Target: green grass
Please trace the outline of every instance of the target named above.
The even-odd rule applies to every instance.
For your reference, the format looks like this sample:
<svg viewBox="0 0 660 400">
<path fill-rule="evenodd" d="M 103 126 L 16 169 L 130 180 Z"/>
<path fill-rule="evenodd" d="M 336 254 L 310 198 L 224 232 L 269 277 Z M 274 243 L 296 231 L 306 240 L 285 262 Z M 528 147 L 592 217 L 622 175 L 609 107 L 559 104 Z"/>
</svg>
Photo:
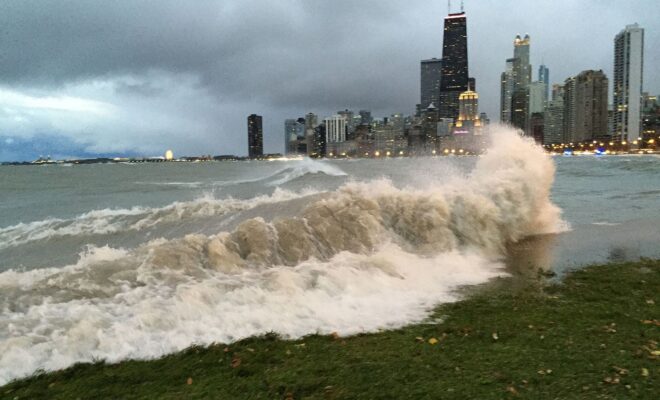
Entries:
<svg viewBox="0 0 660 400">
<path fill-rule="evenodd" d="M 0 388 L 0 399 L 97 399 L 101 398 L 184 399 L 497 399 L 516 398 L 541 399 L 660 399 L 658 359 L 660 271 L 660 261 L 634 263 L 590 267 L 567 276 L 560 285 L 545 284 L 538 280 L 530 280 L 527 285 L 498 285 L 476 293 L 464 301 L 439 307 L 430 323 L 414 325 L 398 330 L 341 338 L 329 336 L 312 336 L 296 341 L 286 341 L 270 335 L 233 344 L 191 349 L 154 361 L 129 361 L 114 365 L 101 363 L 77 365 L 64 371 L 38 375 Z"/>
</svg>

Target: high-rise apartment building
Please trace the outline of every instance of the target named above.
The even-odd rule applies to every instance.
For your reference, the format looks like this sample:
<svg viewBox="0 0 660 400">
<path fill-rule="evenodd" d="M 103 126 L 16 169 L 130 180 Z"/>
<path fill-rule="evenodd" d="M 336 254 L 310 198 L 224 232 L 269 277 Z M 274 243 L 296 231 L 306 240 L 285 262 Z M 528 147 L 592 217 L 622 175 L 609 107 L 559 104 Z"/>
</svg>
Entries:
<svg viewBox="0 0 660 400">
<path fill-rule="evenodd" d="M 420 104 L 422 111 L 428 108 L 430 104 L 434 104 L 437 108 L 440 102 L 440 88 L 442 72 L 442 59 L 432 58 L 434 59 L 425 60 L 421 61 L 421 97 Z"/>
<path fill-rule="evenodd" d="M 512 125 L 524 131 L 528 131 L 529 115 L 529 86 L 531 82 L 532 72 L 530 61 L 530 48 L 531 38 L 527 34 L 523 39 L 519 34 L 514 41 L 514 58 L 513 73 L 514 85 L 512 99 L 512 112 L 511 121 Z"/>
<path fill-rule="evenodd" d="M 513 70 L 515 59 L 512 58 L 507 60 L 505 72 L 502 73 L 501 78 L 501 84 L 500 119 L 503 124 L 511 124 L 511 109 L 514 85 Z"/>
<path fill-rule="evenodd" d="M 311 112 L 305 115 L 305 138 L 307 150 L 307 154 L 309 157 L 313 157 L 317 155 L 317 137 L 315 130 L 319 124 L 318 121 L 318 116 Z"/>
<path fill-rule="evenodd" d="M 544 134 L 543 143 L 546 144 L 560 144 L 564 142 L 563 132 L 564 130 L 564 104 L 563 95 L 557 90 L 558 95 L 552 97 L 554 98 L 547 103 L 544 112 L 544 123 L 543 136 Z"/>
<path fill-rule="evenodd" d="M 642 136 L 642 117 L 641 109 L 643 86 L 644 40 L 644 29 L 637 24 L 628 26 L 615 37 L 614 44 L 614 87 L 613 91 L 615 112 L 614 118 L 615 130 L 615 138 L 632 143 Z"/>
<path fill-rule="evenodd" d="M 544 83 L 546 87 L 546 91 L 545 95 L 544 100 L 547 101 L 549 100 L 550 80 L 550 72 L 548 67 L 544 65 L 540 65 L 539 67 L 538 76 L 538 81 Z"/>
<path fill-rule="evenodd" d="M 581 72 L 575 79 L 575 100 L 573 105 L 575 108 L 574 114 L 575 118 L 574 129 L 574 134 L 570 141 L 573 142 L 581 142 L 599 139 L 609 139 L 608 130 L 608 87 L 609 83 L 608 79 L 602 70 L 599 71 L 590 70 Z"/>
<path fill-rule="evenodd" d="M 529 104 L 528 111 L 530 116 L 535 113 L 543 113 L 546 101 L 547 101 L 547 87 L 545 83 L 540 81 L 532 82 L 529 86 Z"/>
<path fill-rule="evenodd" d="M 248 152 L 250 158 L 255 158 L 263 156 L 263 125 L 262 116 L 252 114 L 247 118 L 248 126 Z"/>
<path fill-rule="evenodd" d="M 451 118 L 456 119 L 459 114 L 459 96 L 468 89 L 469 74 L 468 67 L 467 18 L 465 12 L 452 13 L 445 17 L 444 24 L 442 65 L 442 73 L 440 85 L 440 97 L 438 106 L 440 118 Z"/>
<path fill-rule="evenodd" d="M 564 104 L 563 134 L 563 142 L 568 143 L 573 142 L 573 138 L 575 137 L 576 119 L 575 113 L 576 109 L 575 105 L 576 99 L 576 77 L 570 77 L 565 80 L 563 92 Z"/>
<path fill-rule="evenodd" d="M 526 132 L 529 128 L 530 106 L 530 98 L 529 87 L 531 83 L 532 74 L 532 70 L 530 62 L 530 47 L 531 39 L 529 35 L 521 36 L 517 35 L 514 41 L 514 57 L 507 60 L 506 71 L 502 74 L 501 85 L 501 119 L 503 123 L 508 123 Z"/>
<path fill-rule="evenodd" d="M 306 134 L 305 125 L 305 120 L 301 118 L 302 119 L 289 119 L 285 120 L 284 128 L 285 132 L 284 134 L 285 144 L 285 154 L 296 154 L 299 152 L 300 144 L 304 142 Z"/>
<path fill-rule="evenodd" d="M 346 118 L 340 115 L 335 115 L 324 120 L 325 124 L 326 142 L 327 144 L 343 142 L 346 141 L 346 137 L 347 131 L 348 126 Z"/>
<path fill-rule="evenodd" d="M 346 131 L 347 137 L 345 140 L 352 137 L 355 129 L 354 112 L 350 110 L 346 109 L 346 110 L 337 112 L 337 115 L 341 116 L 345 119 L 346 123 Z"/>
</svg>

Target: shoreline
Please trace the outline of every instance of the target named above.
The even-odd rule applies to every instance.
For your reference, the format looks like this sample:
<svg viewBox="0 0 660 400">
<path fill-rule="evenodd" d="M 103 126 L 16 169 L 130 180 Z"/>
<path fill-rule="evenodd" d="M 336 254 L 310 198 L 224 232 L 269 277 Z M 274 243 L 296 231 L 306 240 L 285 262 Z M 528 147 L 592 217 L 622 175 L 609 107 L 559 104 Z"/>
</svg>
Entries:
<svg viewBox="0 0 660 400">
<path fill-rule="evenodd" d="M 588 267 L 568 273 L 559 284 L 541 273 L 512 278 L 498 278 L 459 302 L 439 305 L 426 322 L 394 330 L 343 338 L 335 336 L 311 336 L 295 341 L 282 340 L 275 335 L 248 339 L 229 345 L 218 344 L 205 348 L 194 347 L 153 361 L 124 361 L 117 364 L 79 364 L 65 370 L 41 374 L 0 387 L 0 398 L 291 398 L 503 398 L 527 395 L 536 398 L 653 398 L 660 383 L 659 358 L 660 324 L 658 312 L 660 279 L 660 259 Z M 520 281 L 513 286 L 511 279 Z"/>
<path fill-rule="evenodd" d="M 199 156 L 185 157 L 169 160 L 158 157 L 130 158 L 106 158 L 36 161 L 0 161 L 0 166 L 66 166 L 89 165 L 141 164 L 204 163 L 241 162 L 277 162 L 300 161 L 307 159 L 322 161 L 363 160 L 391 160 L 411 158 L 479 157 L 483 155 L 471 153 L 462 154 L 448 153 L 416 155 L 407 154 L 403 155 L 361 156 L 341 156 L 319 157 L 314 158 L 299 156 L 267 155 L 257 158 L 251 158 L 244 156 L 215 156 L 208 158 Z M 641 149 L 632 151 L 601 154 L 591 152 L 568 154 L 552 151 L 544 152 L 550 157 L 596 157 L 639 156 L 660 155 L 660 150 Z"/>
</svg>

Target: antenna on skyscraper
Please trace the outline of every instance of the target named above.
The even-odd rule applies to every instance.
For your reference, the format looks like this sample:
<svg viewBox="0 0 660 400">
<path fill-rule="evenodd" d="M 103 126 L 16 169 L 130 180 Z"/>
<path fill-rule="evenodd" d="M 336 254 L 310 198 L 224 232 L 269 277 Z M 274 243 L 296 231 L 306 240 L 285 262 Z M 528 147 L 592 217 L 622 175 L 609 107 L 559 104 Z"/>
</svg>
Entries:
<svg viewBox="0 0 660 400">
<path fill-rule="evenodd" d="M 448 14 L 451 14 L 451 0 L 448 0 Z"/>
<path fill-rule="evenodd" d="M 464 2 L 465 1 L 461 0 L 461 13 L 464 13 Z"/>
</svg>

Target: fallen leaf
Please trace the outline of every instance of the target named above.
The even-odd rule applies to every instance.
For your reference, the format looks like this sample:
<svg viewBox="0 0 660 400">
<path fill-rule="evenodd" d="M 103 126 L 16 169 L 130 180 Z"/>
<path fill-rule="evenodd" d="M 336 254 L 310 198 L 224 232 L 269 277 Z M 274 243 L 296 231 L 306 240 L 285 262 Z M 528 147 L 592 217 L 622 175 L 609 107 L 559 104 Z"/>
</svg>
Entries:
<svg viewBox="0 0 660 400">
<path fill-rule="evenodd" d="M 511 386 L 508 386 L 506 390 L 508 390 L 506 391 L 515 395 L 518 395 L 518 392 L 515 387 Z"/>
<path fill-rule="evenodd" d="M 415 339 L 416 341 L 421 343 L 424 342 L 424 338 L 422 337 L 416 337 Z"/>
<path fill-rule="evenodd" d="M 647 302 L 646 303 L 650 305 L 654 305 L 655 304 L 654 300 L 650 299 L 645 301 Z"/>
<path fill-rule="evenodd" d="M 648 377 L 649 375 L 649 370 L 646 368 L 642 368 L 641 373 L 642 376 L 644 377 Z"/>
<path fill-rule="evenodd" d="M 231 364 L 230 364 L 232 368 L 236 368 L 240 366 L 242 361 L 241 360 L 239 357 L 235 357 L 231 360 Z"/>
<path fill-rule="evenodd" d="M 493 340 L 498 340 L 499 338 L 498 334 L 496 333 L 492 333 L 492 336 Z"/>
<path fill-rule="evenodd" d="M 330 336 L 332 337 L 332 339 L 336 340 L 340 339 L 340 337 L 338 333 L 337 332 L 333 332 Z"/>
<path fill-rule="evenodd" d="M 655 350 L 651 352 L 651 355 L 654 356 L 660 356 L 660 350 Z"/>
<path fill-rule="evenodd" d="M 229 347 L 225 347 L 224 350 L 225 353 L 227 353 L 231 350 L 230 349 Z"/>
<path fill-rule="evenodd" d="M 190 376 L 187 380 L 187 385 L 192 385 L 193 381 L 193 380 Z"/>
<path fill-rule="evenodd" d="M 249 352 L 255 353 L 254 352 L 256 351 L 252 348 L 249 348 L 245 349 Z"/>
<path fill-rule="evenodd" d="M 607 377 L 602 380 L 606 383 L 615 385 L 620 383 L 620 379 L 617 375 L 616 377 Z"/>
<path fill-rule="evenodd" d="M 439 341 L 435 338 L 430 338 L 428 341 L 428 343 L 432 345 L 436 345 L 438 342 Z"/>
</svg>

